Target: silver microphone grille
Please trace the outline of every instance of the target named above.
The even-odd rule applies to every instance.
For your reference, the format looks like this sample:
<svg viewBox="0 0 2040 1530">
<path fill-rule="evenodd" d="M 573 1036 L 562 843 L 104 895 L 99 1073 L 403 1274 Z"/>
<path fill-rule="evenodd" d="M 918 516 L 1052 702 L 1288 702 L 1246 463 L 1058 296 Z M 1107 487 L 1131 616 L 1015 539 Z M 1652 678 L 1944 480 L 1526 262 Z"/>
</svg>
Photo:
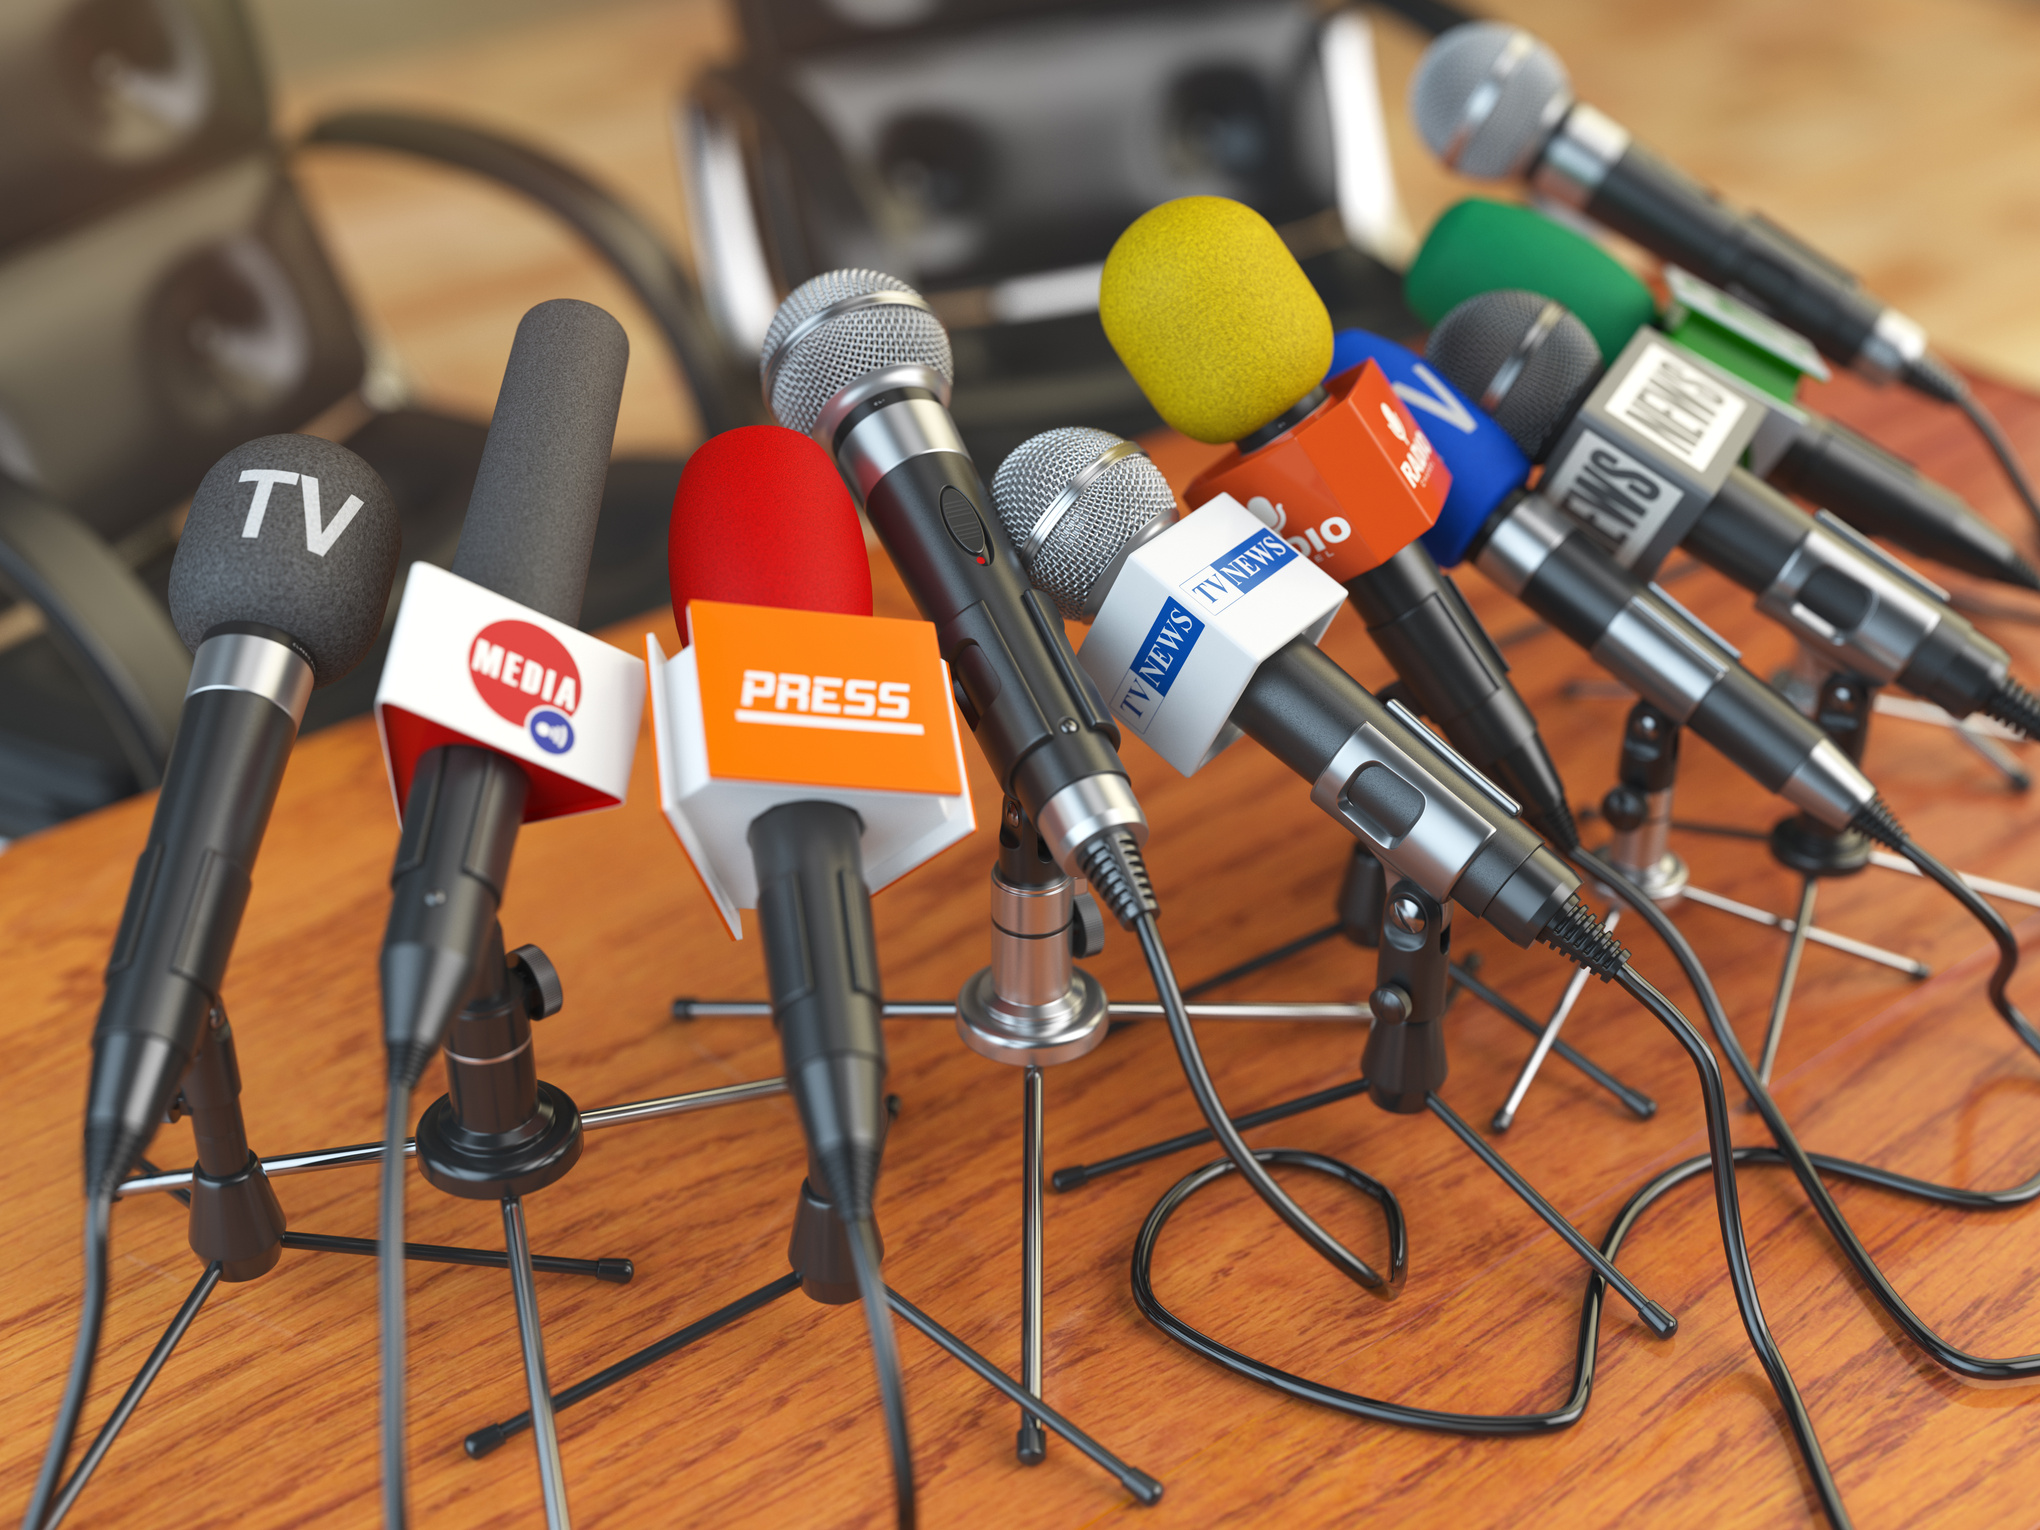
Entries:
<svg viewBox="0 0 2040 1530">
<path fill-rule="evenodd" d="M 1439 160 L 1469 177 L 1492 180 L 1524 172 L 1544 139 L 1573 101 L 1568 75 L 1557 55 L 1528 32 L 1505 23 L 1484 21 L 1463 24 L 1444 33 L 1428 47 L 1413 78 L 1410 95 L 1412 114 L 1421 136 Z"/>
<path fill-rule="evenodd" d="M 1085 622 L 1095 616 L 1111 586 L 1108 577 L 1132 550 L 1168 525 L 1176 515 L 1176 499 L 1155 464 L 1131 444 L 1104 430 L 1067 426 L 1044 432 L 1022 443 L 1003 461 L 990 486 L 995 509 L 1013 544 L 1020 549 L 1033 586 L 1051 597 L 1066 618 Z"/>
<path fill-rule="evenodd" d="M 907 284 L 884 273 L 865 269 L 843 269 L 816 276 L 795 289 L 778 308 L 761 347 L 761 380 L 768 405 L 781 426 L 812 435 L 830 401 L 865 377 L 903 367 L 916 367 L 938 375 L 945 403 L 954 368 L 948 334 L 921 296 Z"/>
</svg>

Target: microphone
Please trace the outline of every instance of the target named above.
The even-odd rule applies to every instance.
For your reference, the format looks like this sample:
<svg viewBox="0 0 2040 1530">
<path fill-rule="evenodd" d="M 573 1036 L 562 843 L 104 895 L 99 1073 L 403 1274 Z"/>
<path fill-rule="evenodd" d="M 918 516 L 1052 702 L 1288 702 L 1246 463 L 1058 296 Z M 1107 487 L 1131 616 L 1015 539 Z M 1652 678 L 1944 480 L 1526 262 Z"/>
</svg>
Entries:
<svg viewBox="0 0 2040 1530">
<path fill-rule="evenodd" d="M 1453 478 L 1380 368 L 1359 367 L 1319 386 L 1332 354 L 1332 323 L 1318 294 L 1271 225 L 1245 205 L 1217 197 L 1189 197 L 1162 205 L 1137 219 L 1114 245 L 1103 271 L 1100 315 L 1110 341 L 1167 423 L 1198 440 L 1235 443 L 1185 491 L 1192 506 L 1228 493 L 1285 533 L 1296 550 L 1339 581 L 1418 706 L 1479 770 L 1497 778 L 1535 826 L 1563 848 L 1579 843 L 1561 778 L 1493 643 L 1421 541 L 1450 503 Z M 1110 567 L 1073 570 L 1099 601 L 1111 586 Z M 1057 585 L 1065 614 L 1081 618 L 1095 609 Z M 1038 545 L 1054 528 L 1045 524 L 1027 546 L 1040 569 Z"/>
<path fill-rule="evenodd" d="M 872 617 L 868 559 L 854 506 L 828 454 L 808 438 L 777 426 L 745 426 L 712 437 L 690 457 L 675 497 L 669 539 L 674 611 L 686 644 L 671 661 L 647 635 L 662 809 L 734 938 L 741 938 L 740 907 L 757 909 L 789 1083 L 824 1187 L 847 1220 L 870 1216 L 884 1130 L 885 1055 L 869 896 L 965 837 L 975 828 L 947 673 L 929 623 Z"/>
<path fill-rule="evenodd" d="M 1619 564 L 1649 574 L 1676 544 L 1758 595 L 1757 608 L 1791 629 L 1814 652 L 1876 684 L 1896 683 L 1960 718 L 1979 710 L 2030 737 L 2040 730 L 2040 701 L 2009 675 L 2009 654 L 1947 605 L 1943 593 L 1832 516 L 1811 517 L 1735 463 L 1765 419 L 1758 392 L 1646 329 L 1638 332 L 1580 402 L 1556 387 L 1524 396 L 1512 387 L 1506 402 L 1519 446 L 1549 463 L 1538 493 L 1570 514 Z M 1440 321 L 1431 341 L 1442 371 L 1469 392 L 1507 387 L 1500 373 L 1565 331 L 1579 360 L 1592 340 L 1560 305 L 1530 293 L 1497 292 L 1470 299 Z M 1565 375 L 1592 378 L 1593 369 L 1569 366 Z"/>
<path fill-rule="evenodd" d="M 629 352 L 622 326 L 595 305 L 563 298 L 536 305 L 518 324 L 450 574 L 419 563 L 410 572 L 377 696 L 378 724 L 402 829 L 391 875 L 392 901 L 379 961 L 387 1086 L 378 1237 L 383 1508 L 389 1527 L 408 1523 L 405 1429 L 404 1147 L 409 1100 L 454 1015 L 482 984 L 502 982 L 498 912 L 518 828 L 523 820 L 616 805 L 625 791 L 644 693 L 638 661 L 576 631 Z"/>
<path fill-rule="evenodd" d="M 1452 561 L 1471 555 L 1480 568 L 1667 715 L 1692 729 L 1765 786 L 1832 828 L 1848 828 L 1867 805 L 1878 806 L 1873 786 L 1832 740 L 1741 665 L 1738 655 L 1660 589 L 1619 565 L 1574 520 L 1539 495 L 1516 488 L 1501 494 L 1483 521 L 1470 514 L 1453 529 Z M 1510 385 L 1480 395 L 1520 426 L 1519 452 L 1526 462 L 1549 442 L 1532 401 L 1557 398 L 1564 407 L 1584 394 L 1599 369 L 1599 356 L 1584 328 L 1563 314 L 1535 326 L 1536 345 L 1501 345 L 1485 326 L 1434 336 L 1426 372 L 1451 389 L 1451 408 L 1469 423 L 1467 434 L 1440 432 L 1440 451 L 1449 461 L 1463 448 L 1494 461 L 1490 436 L 1502 432 L 1485 408 L 1468 403 L 1455 378 L 1507 371 Z M 1499 293 L 1476 302 L 1517 301 L 1527 295 Z M 1538 319 L 1551 304 L 1530 298 Z"/>
<path fill-rule="evenodd" d="M 371 467 L 348 449 L 324 440 L 287 433 L 253 440 L 231 451 L 208 472 L 196 493 L 172 566 L 168 593 L 172 620 L 195 658 L 175 742 L 113 947 L 94 1038 L 85 1132 L 87 1193 L 108 1196 L 147 1146 L 174 1096 L 219 992 L 250 888 L 252 869 L 311 690 L 344 677 L 378 637 L 394 576 L 400 537 L 390 493 Z"/>
<path fill-rule="evenodd" d="M 956 703 L 1005 793 L 1019 800 L 1061 868 L 1085 879 L 1127 928 L 1158 909 L 1139 850 L 1148 826 L 1117 753 L 1119 733 L 1075 661 L 1059 616 L 1026 582 L 1015 551 L 990 511 L 988 495 L 946 406 L 954 371 L 948 336 L 921 295 L 889 275 L 869 270 L 841 270 L 811 278 L 781 303 L 760 350 L 765 400 L 780 424 L 814 438 L 838 463 L 925 617 L 934 624 L 940 654 L 950 667 Z"/>
<path fill-rule="evenodd" d="M 1467 198 L 1440 216 L 1407 273 L 1404 292 L 1413 312 L 1431 326 L 1466 299 L 1493 290 L 1524 289 L 1560 302 L 1588 328 L 1603 356 L 1616 356 L 1645 326 L 1663 327 L 1673 342 L 1753 385 L 1766 418 L 1746 450 L 1750 469 L 1775 486 L 1824 506 L 1859 530 L 1971 574 L 2040 590 L 2040 575 L 2005 534 L 1944 487 L 1855 432 L 1791 403 L 1799 373 L 1820 363 L 1802 339 L 1686 272 L 1671 271 L 1675 309 L 1661 324 L 1650 289 L 1591 240 L 1528 208 Z"/>
<path fill-rule="evenodd" d="M 1612 119 L 1573 97 L 1565 66 L 1547 46 L 1523 29 L 1499 22 L 1473 22 L 1446 31 L 1428 47 L 1411 84 L 1411 108 L 1420 136 L 1445 165 L 1477 179 L 1516 178 L 1657 254 L 1748 300 L 1811 340 L 1822 353 L 1880 383 L 1899 380 L 1945 402 L 1966 389 L 1929 353 L 1921 326 L 1868 293 L 1853 276 L 1762 217 L 1739 212 L 1644 147 Z"/>
<path fill-rule="evenodd" d="M 1314 646 L 1344 594 L 1338 584 L 1226 494 L 1173 524 L 1173 496 L 1151 459 L 1107 431 L 1065 427 L 1038 435 L 1014 450 L 994 478 L 993 497 L 1010 538 L 1033 551 L 1030 576 L 1060 602 L 1097 613 L 1078 657 L 1116 712 L 1180 771 L 1189 775 L 1244 731 L 1312 785 L 1312 799 L 1396 873 L 1486 919 L 1519 946 L 1541 938 L 1574 960 L 1590 964 L 1600 925 L 1574 897 L 1579 881 L 1516 817 L 1517 806 L 1407 713 L 1374 697 Z"/>
<path fill-rule="evenodd" d="M 624 796 L 643 702 L 639 661 L 576 631 L 629 350 L 621 325 L 595 305 L 564 298 L 537 305 L 519 323 L 450 574 L 420 563 L 411 570 L 377 697 L 378 719 L 402 831 L 391 877 L 392 903 L 380 959 L 385 1043 L 392 1081 L 404 1093 L 415 1087 L 451 1019 L 473 989 L 495 920 L 520 822 L 614 805 Z"/>
</svg>

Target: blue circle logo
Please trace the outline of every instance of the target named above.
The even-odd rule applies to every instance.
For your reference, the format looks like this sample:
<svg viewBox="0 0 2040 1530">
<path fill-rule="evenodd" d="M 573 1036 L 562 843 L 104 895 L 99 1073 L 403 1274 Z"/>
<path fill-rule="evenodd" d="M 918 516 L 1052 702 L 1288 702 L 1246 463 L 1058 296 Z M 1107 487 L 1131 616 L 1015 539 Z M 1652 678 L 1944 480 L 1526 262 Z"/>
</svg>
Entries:
<svg viewBox="0 0 2040 1530">
<path fill-rule="evenodd" d="M 572 748 L 574 740 L 573 728 L 567 717 L 560 711 L 550 708 L 541 708 L 534 711 L 528 719 L 528 729 L 535 742 L 549 753 L 563 754 Z"/>
</svg>

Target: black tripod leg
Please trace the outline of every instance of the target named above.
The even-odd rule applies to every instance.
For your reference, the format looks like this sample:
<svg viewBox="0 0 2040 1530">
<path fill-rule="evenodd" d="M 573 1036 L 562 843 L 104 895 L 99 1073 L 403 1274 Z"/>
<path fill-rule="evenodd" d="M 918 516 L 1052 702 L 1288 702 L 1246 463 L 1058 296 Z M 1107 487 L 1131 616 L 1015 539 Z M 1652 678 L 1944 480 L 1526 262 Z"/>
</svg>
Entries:
<svg viewBox="0 0 2040 1530">
<path fill-rule="evenodd" d="M 522 1355 L 531 1407 L 527 1416 L 535 1420 L 534 1436 L 548 1530 L 569 1530 L 570 1520 L 546 1364 L 530 1256 L 520 1196 L 506 1193 L 501 1204 Z"/>
<path fill-rule="evenodd" d="M 1054 1412 L 889 1286 L 886 1293 L 893 1309 L 938 1346 L 1016 1404 L 1027 1410 L 1118 1480 L 1142 1505 L 1151 1505 L 1161 1500 L 1163 1484 L 1119 1459 L 1062 1416 Z"/>
<path fill-rule="evenodd" d="M 1023 1265 L 1022 1348 L 1022 1379 L 1027 1392 L 1038 1398 L 1042 1391 L 1043 1256 L 1044 1142 L 1044 1083 L 1040 1067 L 1029 1065 L 1024 1074 L 1022 1259 Z M 1023 1407 L 1016 1445 L 1017 1459 L 1024 1465 L 1038 1465 L 1045 1459 L 1046 1437 L 1037 1415 Z"/>
<path fill-rule="evenodd" d="M 1768 1087 L 1770 1083 L 1801 961 L 1813 922 L 1819 879 L 1809 874 L 1804 879 L 1794 924 L 1769 1017 L 1758 1069 L 1759 1081 Z"/>
<path fill-rule="evenodd" d="M 800 1274 L 795 1270 L 552 1396 L 554 1413 L 595 1394 L 800 1287 Z M 470 1457 L 478 1460 L 531 1426 L 531 1414 L 527 1411 L 467 1435 L 463 1446 Z"/>
<path fill-rule="evenodd" d="M 1212 1142 L 1214 1136 L 1207 1128 L 1146 1146 L 1093 1164 L 1071 1166 L 1056 1170 L 1049 1182 L 1058 1193 L 1074 1189 L 1093 1179 Z M 1286 1118 L 1365 1093 L 1368 1086 L 1364 1078 L 1231 1118 L 1234 1127 L 1243 1130 Z"/>
<path fill-rule="evenodd" d="M 535 1255 L 529 1260 L 533 1271 L 588 1276 L 610 1283 L 627 1284 L 634 1276 L 634 1264 L 627 1258 L 613 1257 L 591 1260 Z M 509 1268 L 509 1255 L 504 1251 L 414 1243 L 404 1244 L 406 1260 L 503 1269 Z M 283 1235 L 283 1247 L 296 1250 L 340 1253 L 375 1257 L 378 1245 L 374 1239 L 288 1232 Z"/>
<path fill-rule="evenodd" d="M 57 1498 L 44 1525 L 44 1530 L 52 1530 L 63 1520 L 178 1344 L 221 1278 L 223 1265 L 216 1261 L 208 1265 L 97 1435 Z"/>
<path fill-rule="evenodd" d="M 1477 1133 L 1434 1093 L 1426 1096 L 1426 1104 L 1493 1172 L 1635 1309 L 1644 1323 L 1657 1337 L 1668 1338 L 1676 1332 L 1677 1320 L 1667 1311 L 1644 1296 L 1602 1253 L 1480 1138 Z"/>
</svg>

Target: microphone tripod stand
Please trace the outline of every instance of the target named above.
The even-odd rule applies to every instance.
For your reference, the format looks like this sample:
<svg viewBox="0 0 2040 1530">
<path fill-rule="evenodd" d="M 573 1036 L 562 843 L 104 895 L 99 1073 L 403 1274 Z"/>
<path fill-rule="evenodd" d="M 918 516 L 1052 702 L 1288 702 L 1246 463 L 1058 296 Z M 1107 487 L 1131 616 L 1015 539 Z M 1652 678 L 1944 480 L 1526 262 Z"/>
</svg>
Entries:
<svg viewBox="0 0 2040 1530">
<path fill-rule="evenodd" d="M 1360 1064 L 1361 1078 L 1337 1097 L 1362 1093 L 1391 1115 L 1433 1114 L 1637 1312 L 1654 1336 L 1667 1339 L 1676 1332 L 1677 1319 L 1646 1296 L 1438 1095 L 1449 1072 L 1442 1023 L 1448 1002 L 1452 910 L 1406 878 L 1385 888 L 1377 944 L 1376 984 L 1369 999 L 1375 1018 Z M 1228 1173 L 1231 1165 L 1221 1159 L 1180 1184 L 1156 1210 L 1172 1214 L 1188 1195 Z M 1210 1140 L 1209 1132 L 1190 1134 L 1116 1160 L 1112 1166 L 1149 1159 Z M 1357 1180 L 1319 1155 L 1264 1152 L 1260 1156 L 1330 1173 L 1357 1185 Z M 1393 1247 L 1389 1295 L 1398 1293 L 1406 1265 L 1400 1215 L 1390 1216 Z M 1287 1115 L 1330 1101 L 1331 1090 L 1293 1103 Z M 1140 1246 L 1151 1254 L 1156 1215 L 1151 1215 Z M 1108 1165 L 1091 1165 L 1084 1178 L 1097 1178 Z M 1137 1286 L 1146 1285 L 1143 1271 L 1136 1274 Z"/>
<path fill-rule="evenodd" d="M 262 1160 L 251 1152 L 240 1100 L 241 1082 L 231 1026 L 223 1009 L 214 1008 L 169 1114 L 169 1120 L 191 1117 L 198 1163 L 187 1173 L 165 1175 L 143 1160 L 144 1180 L 131 1180 L 121 1188 L 125 1194 L 142 1187 L 168 1189 L 189 1207 L 189 1243 L 204 1265 L 203 1272 L 61 1489 L 41 1530 L 53 1530 L 68 1514 L 219 1283 L 251 1282 L 277 1267 L 284 1249 L 374 1257 L 376 1240 L 291 1232 Z M 508 1252 L 439 1245 L 406 1244 L 407 1260 L 516 1269 Z M 627 1283 L 635 1272 L 629 1259 L 587 1260 L 537 1256 L 529 1264 L 545 1272 L 589 1276 L 612 1283 Z"/>
<path fill-rule="evenodd" d="M 800 1189 L 789 1248 L 789 1272 L 547 1399 L 542 1415 L 546 1419 L 798 1289 L 823 1306 L 855 1306 L 860 1300 L 847 1228 L 819 1186 L 824 1180 L 813 1164 Z M 1017 1383 L 891 1287 L 886 1288 L 891 1310 L 1031 1417 L 1062 1436 L 1113 1477 L 1143 1506 L 1160 1501 L 1162 1483 L 1129 1465 Z M 532 1425 L 535 1408 L 470 1433 L 463 1443 L 470 1458 L 479 1459 Z"/>
</svg>

